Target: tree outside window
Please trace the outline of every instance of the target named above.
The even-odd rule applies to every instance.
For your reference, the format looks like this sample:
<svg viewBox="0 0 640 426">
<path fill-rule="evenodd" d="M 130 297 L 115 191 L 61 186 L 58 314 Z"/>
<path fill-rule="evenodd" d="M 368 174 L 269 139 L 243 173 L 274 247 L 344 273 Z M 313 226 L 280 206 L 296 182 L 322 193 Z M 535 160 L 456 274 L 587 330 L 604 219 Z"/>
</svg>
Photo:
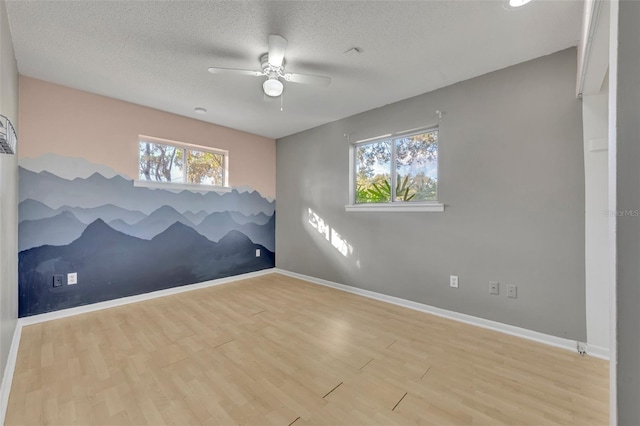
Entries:
<svg viewBox="0 0 640 426">
<path fill-rule="evenodd" d="M 226 186 L 225 177 L 225 164 L 227 156 L 224 152 L 209 151 L 205 149 L 196 150 L 179 146 L 164 144 L 140 139 L 139 146 L 139 180 L 149 181 L 193 184 L 200 185 Z"/>
<path fill-rule="evenodd" d="M 355 146 L 355 200 L 356 204 L 367 203 L 380 203 L 436 201 L 438 197 L 437 185 L 438 181 L 438 129 L 434 129 L 414 134 L 363 143 Z"/>
</svg>

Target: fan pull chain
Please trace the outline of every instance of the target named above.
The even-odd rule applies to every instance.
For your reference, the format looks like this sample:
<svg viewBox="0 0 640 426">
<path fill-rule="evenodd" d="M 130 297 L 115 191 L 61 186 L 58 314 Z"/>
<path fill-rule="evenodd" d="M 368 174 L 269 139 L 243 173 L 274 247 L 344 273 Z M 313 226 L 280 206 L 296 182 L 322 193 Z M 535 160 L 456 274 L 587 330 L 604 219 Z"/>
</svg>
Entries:
<svg viewBox="0 0 640 426">
<path fill-rule="evenodd" d="M 280 97 L 281 100 L 280 111 L 283 111 L 283 104 L 284 92 L 283 92 Z"/>
</svg>

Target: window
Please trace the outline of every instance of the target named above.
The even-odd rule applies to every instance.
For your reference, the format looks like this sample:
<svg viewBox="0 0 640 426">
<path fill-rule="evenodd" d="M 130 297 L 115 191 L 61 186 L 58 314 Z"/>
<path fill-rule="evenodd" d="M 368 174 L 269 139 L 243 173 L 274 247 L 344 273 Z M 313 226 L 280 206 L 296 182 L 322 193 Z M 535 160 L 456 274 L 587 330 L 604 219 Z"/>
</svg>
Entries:
<svg viewBox="0 0 640 426">
<path fill-rule="evenodd" d="M 402 134 L 354 144 L 353 149 L 353 201 L 355 205 L 347 206 L 348 211 L 358 207 L 373 206 L 396 207 L 412 205 L 416 208 L 417 204 L 436 206 L 425 210 L 442 211 L 442 205 L 437 203 L 438 199 L 438 128 Z"/>
<path fill-rule="evenodd" d="M 150 182 L 155 183 L 186 186 L 205 186 L 228 187 L 227 176 L 228 152 L 226 151 L 195 146 L 153 138 L 141 136 L 139 140 L 139 179 L 138 183 L 144 186 L 157 186 L 146 184 Z"/>
</svg>

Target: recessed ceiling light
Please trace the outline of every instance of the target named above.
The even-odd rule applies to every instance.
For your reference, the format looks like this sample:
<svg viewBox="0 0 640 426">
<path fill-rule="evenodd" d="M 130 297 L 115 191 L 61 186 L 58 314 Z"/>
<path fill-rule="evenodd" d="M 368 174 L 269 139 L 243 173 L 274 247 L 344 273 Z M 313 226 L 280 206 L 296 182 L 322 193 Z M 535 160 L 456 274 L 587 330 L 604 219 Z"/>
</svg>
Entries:
<svg viewBox="0 0 640 426">
<path fill-rule="evenodd" d="M 207 113 L 207 110 L 205 108 L 201 107 L 197 107 L 195 108 L 194 109 L 195 113 L 199 114 L 203 114 Z"/>
<path fill-rule="evenodd" d="M 506 2 L 506 6 L 509 8 L 518 8 L 527 4 L 532 1 L 530 0 L 509 0 Z"/>
</svg>

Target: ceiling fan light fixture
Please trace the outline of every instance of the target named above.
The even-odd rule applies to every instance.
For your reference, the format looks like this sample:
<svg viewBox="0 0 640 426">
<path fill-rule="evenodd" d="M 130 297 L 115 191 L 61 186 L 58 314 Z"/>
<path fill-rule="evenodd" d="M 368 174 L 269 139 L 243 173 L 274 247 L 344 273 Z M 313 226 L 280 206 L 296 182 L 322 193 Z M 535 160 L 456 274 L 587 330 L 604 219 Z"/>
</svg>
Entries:
<svg viewBox="0 0 640 426">
<path fill-rule="evenodd" d="M 281 95 L 283 91 L 283 83 L 276 77 L 270 77 L 264 81 L 263 86 L 263 90 L 266 95 L 273 97 L 277 97 Z"/>
</svg>

